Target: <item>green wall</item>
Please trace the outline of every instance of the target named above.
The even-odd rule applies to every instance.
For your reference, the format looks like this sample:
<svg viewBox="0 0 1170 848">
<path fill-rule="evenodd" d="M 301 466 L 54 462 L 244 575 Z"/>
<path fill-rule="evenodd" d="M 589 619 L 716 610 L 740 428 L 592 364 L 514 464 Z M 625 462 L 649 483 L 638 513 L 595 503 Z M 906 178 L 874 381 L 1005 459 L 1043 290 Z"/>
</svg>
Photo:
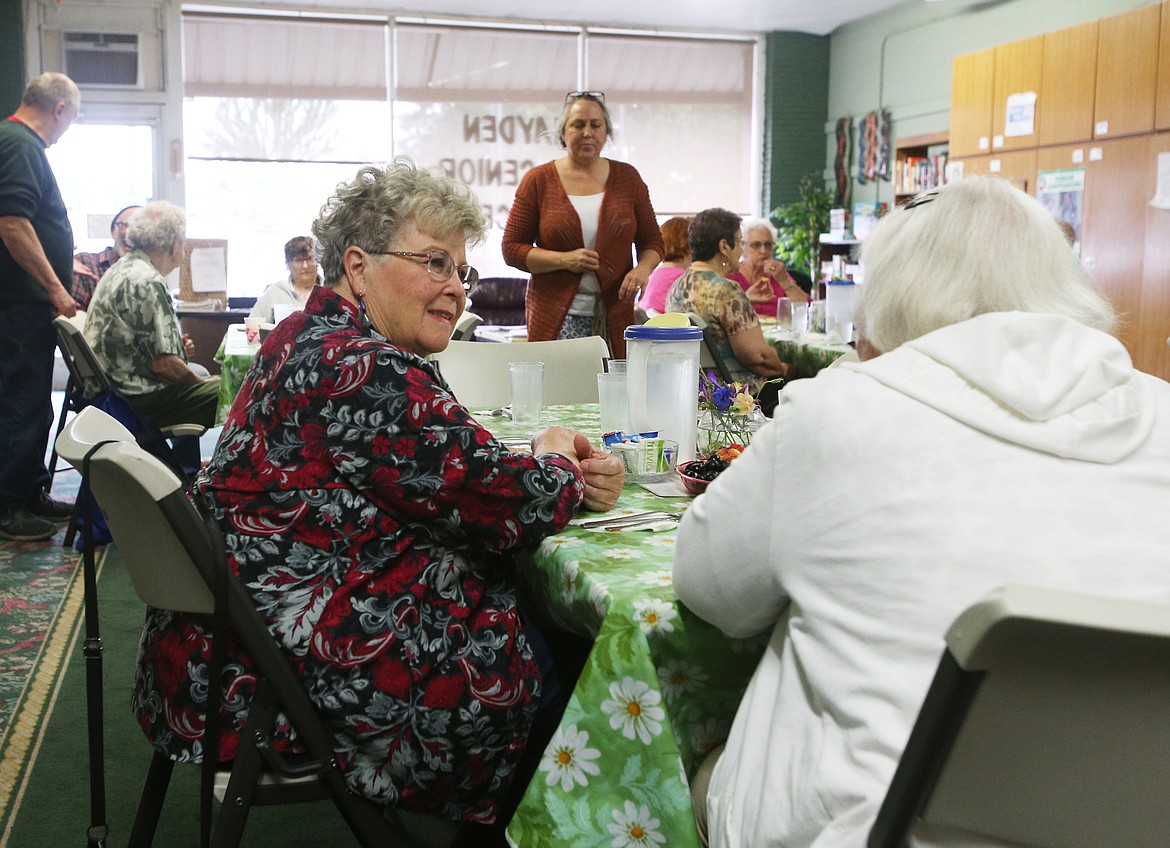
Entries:
<svg viewBox="0 0 1170 848">
<path fill-rule="evenodd" d="M 0 0 L 0 118 L 6 117 L 16 110 L 19 103 L 25 83 L 22 12 L 20 0 Z"/>
<path fill-rule="evenodd" d="M 970 4 L 926 3 L 921 0 L 908 0 L 889 10 L 839 28 L 831 35 L 830 82 L 827 110 L 830 123 L 848 115 L 856 119 L 873 110 L 885 107 L 893 113 L 892 143 L 898 138 L 949 129 L 952 60 L 955 56 L 1114 15 L 1148 4 L 1150 0 L 1004 0 Z M 880 181 L 864 186 L 854 183 L 852 200 L 892 202 L 892 184 Z M 826 175 L 831 171 L 833 139 L 827 133 L 822 142 Z"/>
<path fill-rule="evenodd" d="M 819 174 L 824 166 L 824 126 L 827 119 L 827 105 L 830 86 L 830 37 L 790 32 L 773 32 L 766 35 L 765 96 L 762 183 L 762 205 L 765 212 L 797 198 L 801 178 L 809 174 Z"/>
</svg>

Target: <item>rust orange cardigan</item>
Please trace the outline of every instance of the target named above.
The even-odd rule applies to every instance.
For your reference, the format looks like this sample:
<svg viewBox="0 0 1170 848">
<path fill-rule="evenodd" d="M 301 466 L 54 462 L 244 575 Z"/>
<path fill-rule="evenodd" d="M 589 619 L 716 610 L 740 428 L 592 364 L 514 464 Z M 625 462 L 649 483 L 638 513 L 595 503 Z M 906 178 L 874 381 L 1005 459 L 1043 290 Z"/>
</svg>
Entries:
<svg viewBox="0 0 1170 848">
<path fill-rule="evenodd" d="M 621 283 L 634 265 L 631 247 L 636 247 L 639 257 L 647 250 L 655 250 L 660 257 L 666 254 L 646 185 L 632 165 L 612 160 L 600 212 L 596 249 L 601 258 L 597 274 L 606 311 L 610 350 L 615 358 L 625 358 L 624 329 L 635 322 L 633 303 L 618 298 Z M 563 187 L 552 161 L 531 169 L 520 182 L 503 236 L 503 255 L 508 265 L 527 272 L 526 257 L 534 246 L 553 251 L 568 251 L 584 247 L 580 220 Z M 528 337 L 531 342 L 556 338 L 583 276 L 579 272 L 560 271 L 532 275 L 528 284 L 526 310 Z"/>
</svg>

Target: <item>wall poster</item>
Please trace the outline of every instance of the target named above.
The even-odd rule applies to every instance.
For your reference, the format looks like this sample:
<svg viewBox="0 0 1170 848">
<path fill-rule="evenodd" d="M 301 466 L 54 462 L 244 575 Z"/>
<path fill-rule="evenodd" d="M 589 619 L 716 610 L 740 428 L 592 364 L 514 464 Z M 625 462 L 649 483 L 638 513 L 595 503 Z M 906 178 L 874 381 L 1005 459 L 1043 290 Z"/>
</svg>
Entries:
<svg viewBox="0 0 1170 848">
<path fill-rule="evenodd" d="M 1071 225 L 1075 233 L 1074 249 L 1079 253 L 1082 238 L 1083 204 L 1085 181 L 1085 168 L 1039 172 L 1037 176 L 1036 191 L 1037 199 L 1056 217 L 1064 220 Z"/>
</svg>

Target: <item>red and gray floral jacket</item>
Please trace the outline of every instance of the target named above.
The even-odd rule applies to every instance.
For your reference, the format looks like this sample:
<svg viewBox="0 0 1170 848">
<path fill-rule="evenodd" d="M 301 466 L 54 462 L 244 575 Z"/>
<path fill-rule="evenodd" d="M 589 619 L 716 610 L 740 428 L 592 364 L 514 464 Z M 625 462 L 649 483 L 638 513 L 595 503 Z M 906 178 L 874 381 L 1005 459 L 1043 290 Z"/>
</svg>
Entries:
<svg viewBox="0 0 1170 848">
<path fill-rule="evenodd" d="M 354 792 L 416 813 L 491 822 L 525 744 L 542 681 L 517 614 L 511 553 L 563 528 L 584 496 L 583 478 L 568 460 L 554 455 L 537 457 L 509 452 L 460 405 L 430 363 L 358 327 L 356 308 L 329 289 L 317 288 L 303 312 L 281 322 L 264 343 L 237 397 L 211 463 L 195 485 L 213 499 L 233 567 L 334 734 L 339 762 Z M 181 761 L 200 758 L 209 646 L 198 617 L 151 610 L 144 631 L 134 697 L 139 722 L 154 745 Z M 224 675 L 225 725 L 220 758 L 232 759 L 255 685 L 249 659 L 232 643 Z M 282 725 L 281 743 L 289 748 L 288 729 Z"/>
</svg>

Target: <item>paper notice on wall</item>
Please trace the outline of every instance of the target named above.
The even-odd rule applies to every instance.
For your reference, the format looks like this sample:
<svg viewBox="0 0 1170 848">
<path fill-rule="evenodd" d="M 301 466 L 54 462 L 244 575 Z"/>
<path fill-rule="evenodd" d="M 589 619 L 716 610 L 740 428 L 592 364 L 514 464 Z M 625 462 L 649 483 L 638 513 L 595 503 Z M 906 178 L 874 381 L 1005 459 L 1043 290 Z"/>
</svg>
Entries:
<svg viewBox="0 0 1170 848">
<path fill-rule="evenodd" d="M 1163 152 L 1158 154 L 1158 163 L 1155 195 L 1149 202 L 1149 206 L 1160 209 L 1170 209 L 1170 152 Z"/>
<path fill-rule="evenodd" d="M 191 251 L 190 263 L 192 291 L 197 292 L 223 292 L 227 290 L 226 275 L 226 263 L 225 252 L 224 248 L 198 248 Z"/>
<path fill-rule="evenodd" d="M 1075 235 L 1074 247 L 1078 252 L 1082 234 L 1083 208 L 1086 172 L 1083 168 L 1043 171 L 1037 174 L 1036 197 L 1055 217 L 1062 219 L 1072 227 Z"/>
<path fill-rule="evenodd" d="M 1008 96 L 1007 101 L 1004 137 L 1016 137 L 1034 134 L 1036 100 L 1037 96 L 1035 92 L 1019 92 Z"/>
</svg>

